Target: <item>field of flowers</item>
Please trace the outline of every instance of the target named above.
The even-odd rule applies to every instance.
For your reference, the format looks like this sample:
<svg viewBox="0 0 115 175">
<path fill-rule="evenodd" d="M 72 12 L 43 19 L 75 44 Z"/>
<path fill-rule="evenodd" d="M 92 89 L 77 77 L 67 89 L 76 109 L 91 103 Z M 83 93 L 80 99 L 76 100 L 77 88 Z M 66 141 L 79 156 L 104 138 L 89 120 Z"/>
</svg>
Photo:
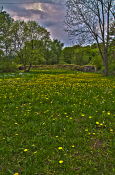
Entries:
<svg viewBox="0 0 115 175">
<path fill-rule="evenodd" d="M 28 73 L 19 72 L 19 73 L 0 74 L 0 174 L 3 175 L 77 175 L 115 175 L 115 77 L 105 77 L 99 74 L 93 73 L 81 73 L 64 70 L 32 70 Z"/>
</svg>

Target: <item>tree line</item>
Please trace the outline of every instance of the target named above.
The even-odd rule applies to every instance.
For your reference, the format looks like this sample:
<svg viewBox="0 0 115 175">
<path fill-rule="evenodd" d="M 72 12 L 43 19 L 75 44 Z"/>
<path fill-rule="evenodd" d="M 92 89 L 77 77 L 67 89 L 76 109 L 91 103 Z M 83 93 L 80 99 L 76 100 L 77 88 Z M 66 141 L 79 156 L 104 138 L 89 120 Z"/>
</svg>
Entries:
<svg viewBox="0 0 115 175">
<path fill-rule="evenodd" d="M 11 65 L 10 64 L 15 67 L 17 62 L 17 64 L 23 64 L 25 73 L 26 72 L 28 72 L 33 64 L 37 65 L 38 64 L 58 64 L 61 56 L 62 49 L 64 45 L 62 42 L 57 39 L 50 40 L 50 34 L 44 27 L 40 26 L 37 22 L 33 21 L 30 21 L 26 22 L 18 20 L 14 21 L 14 19 L 10 17 L 10 16 L 5 10 L 4 12 L 3 7 L 0 12 L 0 66 L 2 70 L 8 71 L 8 66 L 10 70 Z M 29 65 L 28 69 L 27 65 Z"/>
<path fill-rule="evenodd" d="M 28 72 L 31 68 L 32 65 L 44 64 L 48 65 L 61 64 L 65 64 L 88 65 L 95 65 L 97 69 L 98 70 L 103 69 L 104 71 L 106 67 L 102 58 L 100 51 L 103 53 L 104 49 L 103 44 L 103 42 L 97 43 L 93 43 L 92 45 L 88 45 L 82 46 L 79 42 L 79 45 L 75 45 L 72 47 L 65 47 L 64 49 L 64 44 L 60 40 L 56 39 L 51 40 L 50 35 L 50 34 L 44 27 L 40 26 L 37 22 L 33 21 L 28 21 L 26 22 L 18 20 L 15 21 L 13 18 L 11 18 L 9 14 L 1 8 L 0 11 L 0 71 L 2 72 L 9 71 L 13 71 L 16 69 L 17 65 L 23 65 L 25 73 L 26 72 Z M 107 49 L 108 67 L 110 71 L 114 71 L 115 69 L 115 38 L 113 37 L 115 33 L 115 22 L 114 22 L 110 24 L 108 48 Z M 106 46 L 106 41 L 105 44 Z"/>
</svg>

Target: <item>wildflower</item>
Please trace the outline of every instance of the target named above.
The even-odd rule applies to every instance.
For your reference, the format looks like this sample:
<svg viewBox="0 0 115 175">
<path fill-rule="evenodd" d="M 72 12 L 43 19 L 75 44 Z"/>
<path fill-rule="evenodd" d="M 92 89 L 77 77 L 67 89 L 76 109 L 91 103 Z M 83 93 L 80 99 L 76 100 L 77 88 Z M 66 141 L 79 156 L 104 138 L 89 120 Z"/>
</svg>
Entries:
<svg viewBox="0 0 115 175">
<path fill-rule="evenodd" d="M 72 119 L 72 117 L 69 118 Z"/>
<path fill-rule="evenodd" d="M 16 125 L 18 124 L 16 123 L 15 123 Z"/>
<path fill-rule="evenodd" d="M 90 135 L 90 131 L 88 134 Z"/>
<path fill-rule="evenodd" d="M 19 173 L 15 173 L 14 175 L 19 175 Z"/>
<path fill-rule="evenodd" d="M 85 129 L 85 131 L 88 131 L 88 129 Z"/>
<path fill-rule="evenodd" d="M 5 139 L 4 137 L 3 139 Z"/>
<path fill-rule="evenodd" d="M 99 123 L 100 122 L 96 122 L 97 126 Z"/>
<path fill-rule="evenodd" d="M 63 160 L 60 160 L 59 162 L 60 164 L 63 163 Z"/>
<path fill-rule="evenodd" d="M 101 126 L 104 124 L 100 123 L 100 127 Z"/>
<path fill-rule="evenodd" d="M 84 116 L 84 114 L 81 114 L 81 116 Z"/>
<path fill-rule="evenodd" d="M 43 125 L 45 124 L 44 122 Z"/>
<path fill-rule="evenodd" d="M 67 115 L 66 117 L 68 117 Z"/>
<path fill-rule="evenodd" d="M 19 134 L 14 134 L 17 135 Z"/>
<path fill-rule="evenodd" d="M 95 133 L 92 134 L 95 135 Z"/>
<path fill-rule="evenodd" d="M 110 132 L 113 132 L 113 129 L 110 129 Z"/>
<path fill-rule="evenodd" d="M 27 152 L 29 150 L 25 149 L 24 148 L 24 152 Z"/>
<path fill-rule="evenodd" d="M 73 144 L 72 147 L 75 147 Z"/>
<path fill-rule="evenodd" d="M 57 148 L 61 150 L 63 148 L 61 147 Z"/>
<path fill-rule="evenodd" d="M 57 135 L 56 138 L 58 137 Z"/>
<path fill-rule="evenodd" d="M 110 115 L 110 112 L 106 113 L 109 115 Z"/>
<path fill-rule="evenodd" d="M 34 152 L 34 154 L 38 153 L 36 152 L 38 151 Z"/>
<path fill-rule="evenodd" d="M 89 118 L 92 118 L 90 115 Z"/>
</svg>

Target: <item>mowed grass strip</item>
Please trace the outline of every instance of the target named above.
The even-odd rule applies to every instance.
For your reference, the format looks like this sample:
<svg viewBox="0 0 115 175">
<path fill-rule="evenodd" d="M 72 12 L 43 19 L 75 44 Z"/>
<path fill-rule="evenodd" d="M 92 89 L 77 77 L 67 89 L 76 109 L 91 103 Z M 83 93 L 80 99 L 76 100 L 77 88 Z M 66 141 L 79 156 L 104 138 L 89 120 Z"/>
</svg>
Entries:
<svg viewBox="0 0 115 175">
<path fill-rule="evenodd" d="M 99 74 L 91 73 L 81 73 L 69 71 L 55 70 L 35 71 L 33 70 L 29 73 L 0 74 L 0 163 L 0 171 L 2 175 L 47 175 L 45 174 L 51 175 L 58 174 L 56 175 L 94 174 L 99 175 L 106 174 L 110 175 L 115 174 L 115 77 L 105 77 Z"/>
</svg>

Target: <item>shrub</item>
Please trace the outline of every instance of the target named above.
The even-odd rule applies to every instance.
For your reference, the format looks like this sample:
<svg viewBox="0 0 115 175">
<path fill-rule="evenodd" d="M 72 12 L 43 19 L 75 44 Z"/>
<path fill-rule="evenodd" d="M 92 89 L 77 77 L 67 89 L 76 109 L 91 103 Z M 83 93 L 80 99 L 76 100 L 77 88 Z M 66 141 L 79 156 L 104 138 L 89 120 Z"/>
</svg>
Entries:
<svg viewBox="0 0 115 175">
<path fill-rule="evenodd" d="M 1 61 L 0 66 L 0 72 L 15 72 L 19 69 L 18 68 L 17 64 L 13 62 L 9 59 L 5 59 Z"/>
</svg>

